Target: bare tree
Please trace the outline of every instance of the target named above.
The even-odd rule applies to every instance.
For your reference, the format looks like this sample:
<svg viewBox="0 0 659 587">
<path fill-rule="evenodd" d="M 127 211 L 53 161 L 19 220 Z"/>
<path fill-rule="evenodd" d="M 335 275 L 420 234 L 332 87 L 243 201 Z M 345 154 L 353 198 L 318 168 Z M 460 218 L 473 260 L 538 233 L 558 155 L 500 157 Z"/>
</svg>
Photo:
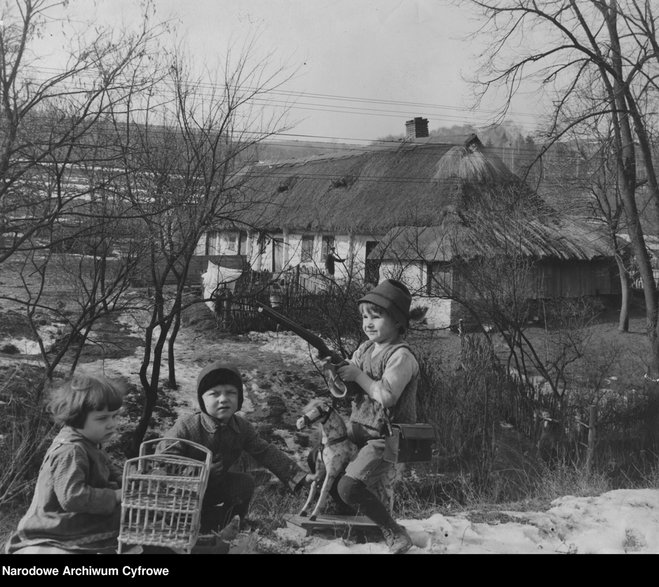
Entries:
<svg viewBox="0 0 659 587">
<path fill-rule="evenodd" d="M 163 26 L 151 23 L 146 15 L 128 31 L 93 26 L 82 31 L 67 19 L 68 1 L 19 0 L 1 4 L 0 18 L 0 272 L 17 277 L 21 287 L 15 295 L 6 295 L 2 300 L 24 312 L 41 350 L 43 368 L 36 369 L 26 384 L 19 376 L 5 383 L 11 406 L 19 408 L 4 422 L 11 430 L 11 442 L 1 456 L 3 474 L 0 483 L 0 501 L 15 496 L 28 481 L 48 439 L 41 395 L 68 351 L 75 348 L 69 367 L 74 371 L 82 348 L 98 318 L 117 309 L 123 302 L 135 256 L 121 222 L 127 209 L 112 187 L 116 180 L 118 152 L 105 141 L 104 124 L 109 114 L 119 107 L 126 108 L 132 95 L 148 90 L 154 80 L 150 62 Z M 39 41 L 49 23 L 59 25 L 53 39 L 71 39 L 68 53 L 57 69 L 40 67 Z M 39 326 L 54 321 L 62 325 L 62 336 L 55 348 L 47 348 Z M 117 254 L 121 240 L 123 255 Z"/>
<path fill-rule="evenodd" d="M 617 266 L 621 295 L 618 328 L 622 333 L 629 330 L 629 316 L 632 297 L 632 284 L 635 265 L 626 240 L 627 226 L 617 178 L 618 171 L 612 147 L 613 137 L 608 115 L 600 118 L 592 118 L 589 124 L 585 123 L 579 128 L 574 127 L 565 133 L 565 139 L 551 150 L 557 152 L 550 160 L 541 162 L 545 175 L 543 185 L 547 198 L 554 206 L 570 215 L 576 216 L 597 227 L 602 227 L 606 235 Z M 584 97 L 582 103 L 590 98 Z"/>
<path fill-rule="evenodd" d="M 593 218 L 605 225 L 611 249 L 614 253 L 621 289 L 621 299 L 618 324 L 618 330 L 622 332 L 628 332 L 629 325 L 632 289 L 632 279 L 634 268 L 627 245 L 620 236 L 626 229 L 624 211 L 618 187 L 617 174 L 618 169 L 611 157 L 611 135 L 599 137 L 596 145 L 586 143 L 582 145 L 577 144 L 580 156 L 587 165 L 589 172 L 586 177 L 588 181 L 587 191 L 591 196 L 593 208 Z"/>
<path fill-rule="evenodd" d="M 481 31 L 494 39 L 483 59 L 478 79 L 484 96 L 490 88 L 505 85 L 510 100 L 518 89 L 521 81 L 537 80 L 542 91 L 552 90 L 554 98 L 554 110 L 549 130 L 552 141 L 557 141 L 569 130 L 604 116 L 610 121 L 613 134 L 613 155 L 616 161 L 618 187 L 625 212 L 632 248 L 643 284 L 646 310 L 647 333 L 650 349 L 646 378 L 659 382 L 659 301 L 638 207 L 639 162 L 643 164 L 648 191 L 654 206 L 652 222 L 655 233 L 659 227 L 659 191 L 655 166 L 652 156 L 650 104 L 656 101 L 657 78 L 659 54 L 655 33 L 657 20 L 656 9 L 650 1 L 628 0 L 621 2 L 614 0 L 552 0 L 539 3 L 532 0 L 513 0 L 487 1 L 473 0 L 473 4 L 481 9 L 486 19 Z M 570 110 L 584 96 L 599 97 L 586 108 Z"/>
<path fill-rule="evenodd" d="M 0 30 L 0 234 L 0 262 L 7 271 L 18 272 L 24 292 L 7 300 L 23 308 L 41 349 L 48 379 L 75 339 L 84 343 L 98 317 L 115 309 L 127 286 L 127 279 L 135 259 L 133 254 L 115 255 L 122 233 L 121 222 L 125 211 L 110 188 L 116 175 L 117 150 L 105 142 L 104 123 L 112 109 L 126 106 L 131 95 L 146 91 L 155 82 L 149 61 L 164 27 L 150 22 L 147 15 L 129 31 L 97 27 L 83 37 L 66 18 L 67 1 L 29 0 L 3 3 Z M 72 40 L 64 66 L 56 72 L 40 68 L 36 44 L 51 19 L 56 19 Z M 46 314 L 64 324 L 66 332 L 58 349 L 51 353 L 43 344 L 36 322 Z M 54 288 L 72 293 L 68 307 L 56 304 L 51 294 Z M 75 369 L 80 346 L 70 368 Z"/>
<path fill-rule="evenodd" d="M 148 48 L 161 32 L 160 27 L 152 27 L 147 18 L 135 31 L 117 31 L 97 28 L 96 33 L 85 46 L 79 38 L 71 48 L 65 67 L 53 74 L 38 67 L 38 55 L 34 55 L 32 46 L 38 39 L 47 21 L 68 3 L 43 0 L 26 0 L 4 4 L 0 16 L 0 116 L 2 123 L 0 134 L 0 215 L 3 240 L 0 249 L 0 262 L 18 250 L 32 245 L 31 240 L 50 227 L 60 215 L 90 195 L 95 186 L 86 181 L 84 186 L 76 186 L 71 176 L 77 166 L 112 162 L 111 152 L 99 149 L 93 140 L 98 138 L 99 124 L 115 105 L 125 100 L 128 94 L 145 90 L 152 82 L 152 78 L 140 75 L 149 56 Z"/>
<path fill-rule="evenodd" d="M 137 232 L 142 236 L 142 253 L 139 265 L 140 278 L 147 284 L 153 298 L 145 331 L 145 346 L 139 378 L 145 395 L 142 412 L 129 452 L 136 453 L 145 434 L 158 397 L 161 377 L 161 362 L 165 356 L 168 361 L 168 384 L 176 388 L 174 344 L 179 330 L 182 311 L 189 305 L 205 301 L 188 289 L 190 266 L 197 244 L 204 232 L 222 223 L 232 223 L 240 212 L 253 205 L 252 194 L 242 189 L 247 152 L 256 144 L 282 129 L 283 113 L 275 113 L 269 119 L 257 105 L 259 97 L 276 88 L 288 78 L 281 68 L 270 74 L 268 62 L 252 65 L 253 46 L 248 45 L 236 59 L 230 53 L 227 57 L 222 78 L 194 74 L 179 50 L 168 57 L 167 77 L 155 90 L 144 107 L 145 116 L 136 117 L 133 110 L 118 111 L 114 119 L 116 141 L 122 145 L 124 181 L 120 188 L 130 204 Z"/>
</svg>

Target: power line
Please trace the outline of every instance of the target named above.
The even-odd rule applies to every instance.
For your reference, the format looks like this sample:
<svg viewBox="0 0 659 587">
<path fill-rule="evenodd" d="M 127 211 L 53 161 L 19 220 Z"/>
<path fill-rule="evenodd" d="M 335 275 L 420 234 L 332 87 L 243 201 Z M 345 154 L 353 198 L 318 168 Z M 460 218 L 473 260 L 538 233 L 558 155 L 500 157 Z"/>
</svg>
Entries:
<svg viewBox="0 0 659 587">
<path fill-rule="evenodd" d="M 195 87 L 206 88 L 214 93 L 227 90 L 270 95 L 286 96 L 296 98 L 310 98 L 330 101 L 349 102 L 372 104 L 379 104 L 391 106 L 403 106 L 416 110 L 423 108 L 450 110 L 461 112 L 472 112 L 474 109 L 464 106 L 454 106 L 443 104 L 364 97 L 317 93 L 304 91 L 293 91 L 278 89 L 264 90 L 258 87 L 229 85 L 225 86 L 208 82 L 203 83 L 191 84 Z M 55 68 L 41 67 L 31 70 L 44 73 L 60 74 L 64 72 Z M 537 112 L 514 111 L 516 115 L 537 119 Z M 487 114 L 497 114 L 498 110 L 479 108 L 480 112 Z M 78 77 L 95 77 L 90 71 L 85 71 Z M 169 89 L 163 93 L 168 93 L 173 90 Z"/>
<path fill-rule="evenodd" d="M 408 141 L 402 138 L 398 140 L 386 139 L 359 139 L 352 137 L 332 137 L 320 135 L 285 133 L 269 133 L 253 131 L 243 131 L 239 137 L 252 136 L 253 143 L 247 143 L 244 149 L 263 150 L 282 148 L 289 149 L 300 149 L 308 152 L 315 149 L 328 149 L 332 152 L 325 157 L 338 157 L 337 153 L 359 154 L 389 150 L 400 147 L 413 147 L 417 154 L 422 154 L 423 150 L 443 146 L 450 148 L 462 146 L 461 142 L 450 141 L 439 136 L 427 142 Z M 530 160 L 538 158 L 547 164 L 568 163 L 588 164 L 588 160 L 574 151 L 558 154 L 549 151 L 542 154 L 542 146 L 534 148 L 523 146 L 488 146 L 484 148 L 501 159 L 513 159 L 517 158 Z M 131 146 L 118 143 L 113 146 L 110 140 L 117 135 L 109 131 L 94 131 L 96 138 L 106 140 L 103 148 L 106 152 L 105 156 L 90 157 L 90 161 L 104 158 L 109 160 L 116 159 L 112 154 L 113 150 Z M 156 127 L 149 130 L 150 134 L 167 138 L 173 136 L 167 130 Z M 318 141 L 316 139 L 324 139 L 368 142 L 367 146 L 348 143 L 334 143 Z M 267 138 L 285 137 L 307 139 L 307 142 L 279 140 L 268 141 Z M 286 163 L 307 163 L 306 159 L 298 159 L 294 158 Z M 234 144 L 240 147 L 240 138 L 234 138 Z M 322 153 L 315 155 L 309 152 L 308 156 L 322 158 Z M 93 149 L 98 145 L 81 145 Z M 278 164 L 275 160 L 270 164 Z"/>
<path fill-rule="evenodd" d="M 437 147 L 441 145 L 448 147 L 462 147 L 462 140 L 450 140 L 439 135 L 417 142 L 401 138 L 397 140 L 391 139 L 361 139 L 353 137 L 342 137 L 289 133 L 272 133 L 260 131 L 241 131 L 232 141 L 239 147 L 244 136 L 253 143 L 246 143 L 245 149 L 264 150 L 281 148 L 309 150 L 314 149 L 329 149 L 333 152 L 350 153 L 360 153 L 397 148 L 402 146 L 413 147 L 420 153 L 425 149 Z M 528 147 L 524 145 L 510 146 L 492 145 L 484 148 L 502 159 L 511 159 L 511 166 L 516 158 L 529 160 L 539 158 L 547 164 L 564 163 L 588 164 L 588 160 L 573 150 L 558 154 L 549 151 L 542 153 L 542 146 Z M 105 150 L 107 158 L 112 158 L 113 149 L 128 145 L 122 145 L 121 137 L 110 130 L 96 129 L 90 132 L 98 139 L 104 141 L 101 148 Z M 153 136 L 172 138 L 171 146 L 175 146 L 176 137 L 181 136 L 175 127 L 169 129 L 161 125 L 153 125 L 147 131 Z M 334 141 L 363 141 L 366 145 L 324 142 L 319 139 L 326 139 Z M 183 141 L 183 145 L 190 143 L 203 146 L 203 135 L 200 140 Z M 307 142 L 276 140 L 280 137 L 291 139 L 303 139 Z M 83 148 L 96 148 L 100 145 L 79 145 Z M 41 130 L 48 130 L 48 125 L 40 124 Z M 113 146 L 113 138 L 118 138 L 119 142 Z M 32 148 L 39 141 L 32 139 Z M 209 137 L 215 134 L 207 130 Z M 50 148 L 47 143 L 44 148 Z M 308 142 L 315 142 L 310 146 Z M 268 137 L 274 140 L 268 141 Z"/>
<path fill-rule="evenodd" d="M 250 102 L 268 106 L 279 106 L 292 109 L 339 113 L 352 113 L 362 115 L 392 117 L 405 116 L 401 111 L 392 109 L 386 110 L 356 106 L 343 105 L 342 102 L 351 102 L 356 104 L 381 105 L 396 107 L 403 106 L 415 111 L 424 110 L 424 114 L 435 111 L 443 118 L 463 122 L 470 122 L 458 115 L 444 113 L 445 109 L 461 113 L 469 113 L 486 116 L 499 113 L 498 111 L 481 108 L 477 111 L 463 106 L 451 106 L 439 104 L 384 99 L 380 98 L 367 98 L 306 92 L 295 92 L 276 89 L 264 91 L 262 95 L 258 93 L 260 89 L 247 86 L 235 86 L 221 87 L 215 84 L 203 83 L 195 86 L 201 88 L 207 88 L 210 93 L 200 93 L 209 99 L 216 97 L 216 92 L 228 90 L 255 93 Z M 299 103 L 266 98 L 267 94 L 295 98 L 309 98 L 340 103 L 336 104 L 310 101 Z M 536 122 L 539 114 L 515 111 L 510 116 L 521 117 L 527 117 Z M 63 73 L 53 68 L 32 68 L 36 72 L 58 74 Z M 173 94 L 174 89 L 161 87 L 158 92 L 162 95 Z M 84 71 L 79 77 L 97 78 L 92 73 Z M 39 83 L 44 83 L 47 79 L 36 80 Z M 77 91 L 85 88 L 76 87 Z"/>
</svg>

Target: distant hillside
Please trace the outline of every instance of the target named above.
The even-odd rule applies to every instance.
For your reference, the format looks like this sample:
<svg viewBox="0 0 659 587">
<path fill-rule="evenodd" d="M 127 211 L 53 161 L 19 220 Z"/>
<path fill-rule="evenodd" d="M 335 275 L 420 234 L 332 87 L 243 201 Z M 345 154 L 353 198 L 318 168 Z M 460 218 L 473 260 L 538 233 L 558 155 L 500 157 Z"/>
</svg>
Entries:
<svg viewBox="0 0 659 587">
<path fill-rule="evenodd" d="M 481 127 L 477 127 L 470 125 L 454 125 L 450 127 L 439 127 L 429 131 L 429 136 L 441 142 L 452 143 L 460 140 L 473 133 L 477 134 L 484 145 L 488 146 L 505 147 L 513 147 L 521 143 L 527 142 L 532 139 L 524 135 L 520 127 L 513 122 L 505 122 L 495 126 Z M 399 135 L 389 135 L 378 139 L 378 141 L 395 142 L 403 139 L 405 135 L 401 134 Z"/>
<path fill-rule="evenodd" d="M 356 151 L 362 151 L 374 148 L 373 146 L 360 145 L 345 143 L 333 143 L 317 141 L 280 141 L 263 142 L 252 146 L 248 151 L 249 160 L 264 162 L 276 162 L 295 159 L 304 159 L 311 157 L 326 155 L 332 155 L 340 153 L 348 153 Z"/>
<path fill-rule="evenodd" d="M 330 155 L 383 148 L 391 148 L 404 139 L 405 134 L 385 136 L 369 144 L 334 143 L 318 141 L 300 141 L 296 140 L 276 141 L 266 141 L 250 147 L 247 152 L 247 159 L 264 162 L 274 162 L 326 155 Z M 439 142 L 458 143 L 471 133 L 476 133 L 485 145 L 506 148 L 515 148 L 519 149 L 521 145 L 527 145 L 533 140 L 528 137 L 524 137 L 520 129 L 513 123 L 505 123 L 496 127 L 484 128 L 477 128 L 470 125 L 455 126 L 438 128 L 430 131 L 430 136 Z"/>
</svg>

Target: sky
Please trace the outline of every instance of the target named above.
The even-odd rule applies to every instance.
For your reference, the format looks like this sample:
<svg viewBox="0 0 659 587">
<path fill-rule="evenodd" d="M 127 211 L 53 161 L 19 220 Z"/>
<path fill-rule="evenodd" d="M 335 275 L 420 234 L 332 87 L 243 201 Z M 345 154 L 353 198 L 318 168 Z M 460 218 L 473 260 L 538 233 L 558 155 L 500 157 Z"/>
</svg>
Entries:
<svg viewBox="0 0 659 587">
<path fill-rule="evenodd" d="M 267 99 L 270 106 L 294 105 L 289 113 L 286 138 L 296 140 L 332 140 L 357 143 L 404 133 L 406 120 L 419 116 L 428 118 L 430 129 L 469 123 L 481 128 L 493 121 L 498 104 L 494 98 L 473 111 L 473 87 L 463 80 L 474 72 L 476 54 L 488 47 L 489 39 L 475 33 L 478 25 L 466 2 L 452 3 L 448 0 L 239 0 L 155 0 L 156 18 L 170 20 L 173 33 L 184 45 L 197 66 L 210 66 L 230 48 L 235 55 L 248 39 L 256 40 L 251 53 L 258 63 L 266 62 L 274 69 L 281 67 L 291 77 Z M 75 21 L 102 23 L 117 27 L 135 21 L 139 4 L 133 0 L 72 0 L 70 7 Z M 526 132 L 532 132 L 538 119 L 537 94 L 526 92 L 515 104 L 509 117 Z"/>
<path fill-rule="evenodd" d="M 659 489 L 621 489 L 590 497 L 565 496 L 554 500 L 547 511 L 518 511 L 503 509 L 491 514 L 489 521 L 471 511 L 452 511 L 445 508 L 423 519 L 397 519 L 408 531 L 414 544 L 408 554 L 450 554 L 659 554 Z M 203 348 L 195 343 L 193 330 L 183 329 L 176 340 L 177 376 L 181 391 L 181 415 L 193 409 L 197 400 L 193 392 L 199 368 L 201 351 L 207 357 L 225 356 L 238 352 L 246 352 L 229 339 L 218 338 L 216 342 L 204 342 Z M 375 555 L 388 553 L 385 543 L 377 540 L 361 543 L 348 539 L 309 535 L 288 526 L 276 530 L 278 538 L 299 554 Z M 291 333 L 249 333 L 248 338 L 265 351 L 280 354 L 284 368 L 309 368 L 309 352 L 306 343 Z M 136 379 L 140 364 L 142 348 L 137 348 L 134 355 L 120 359 L 108 359 L 85 365 L 85 369 L 103 368 L 109 376 Z M 246 415 L 268 400 L 266 394 L 272 387 L 250 369 L 242 371 L 246 380 L 243 411 Z M 264 536 L 244 534 L 237 536 L 232 553 L 248 553 L 256 541 L 269 542 Z M 27 340 L 0 339 L 0 346 L 11 343 L 22 349 L 33 350 L 26 346 Z M 133 317 L 125 317 L 123 323 L 137 335 L 141 330 Z M 279 430 L 290 449 L 295 446 L 289 431 Z M 305 455 L 299 454 L 298 458 L 302 463 Z"/>
</svg>

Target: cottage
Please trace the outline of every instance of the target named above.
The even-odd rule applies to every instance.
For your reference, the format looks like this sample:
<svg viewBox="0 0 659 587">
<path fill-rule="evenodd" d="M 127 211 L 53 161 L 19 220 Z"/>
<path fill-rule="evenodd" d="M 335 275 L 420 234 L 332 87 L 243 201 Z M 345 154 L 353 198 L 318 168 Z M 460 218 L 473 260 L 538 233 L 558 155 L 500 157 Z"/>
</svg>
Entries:
<svg viewBox="0 0 659 587">
<path fill-rule="evenodd" d="M 208 232 L 198 243 L 197 255 L 244 254 L 254 270 L 281 271 L 297 266 L 310 272 L 326 272 L 325 262 L 332 249 L 341 262 L 335 263 L 335 278 L 340 279 L 349 275 L 375 282 L 379 279 L 377 262 L 368 262 L 368 256 L 388 230 L 396 226 L 432 224 L 445 206 L 444 197 L 438 197 L 432 176 L 438 161 L 454 145 L 435 142 L 427 135 L 428 119 L 417 117 L 406 124 L 407 138 L 392 147 L 355 148 L 346 153 L 315 157 L 274 164 L 259 163 L 251 167 L 241 182 L 242 197 L 251 203 L 239 214 L 233 216 L 237 221 Z"/>
<path fill-rule="evenodd" d="M 534 286 L 528 294 L 538 298 L 617 294 L 618 288 L 614 264 L 606 242 L 594 227 L 561 216 L 509 170 L 492 149 L 485 148 L 475 134 L 456 145 L 436 142 L 427 134 L 427 119 L 419 118 L 407 122 L 407 138 L 391 148 L 360 149 L 350 153 L 272 164 L 252 165 L 241 185 L 243 197 L 251 202 L 231 225 L 218 227 L 199 242 L 198 254 L 244 255 L 254 270 L 282 271 L 295 266 L 312 273 L 327 273 L 326 256 L 332 252 L 340 261 L 333 266 L 336 280 L 350 276 L 374 283 L 385 277 L 395 276 L 403 279 L 413 291 L 416 301 L 430 308 L 427 318 L 432 326 L 454 324 L 459 314 L 455 292 L 469 296 L 464 269 L 466 262 L 497 257 L 525 258 L 532 262 Z"/>
</svg>

